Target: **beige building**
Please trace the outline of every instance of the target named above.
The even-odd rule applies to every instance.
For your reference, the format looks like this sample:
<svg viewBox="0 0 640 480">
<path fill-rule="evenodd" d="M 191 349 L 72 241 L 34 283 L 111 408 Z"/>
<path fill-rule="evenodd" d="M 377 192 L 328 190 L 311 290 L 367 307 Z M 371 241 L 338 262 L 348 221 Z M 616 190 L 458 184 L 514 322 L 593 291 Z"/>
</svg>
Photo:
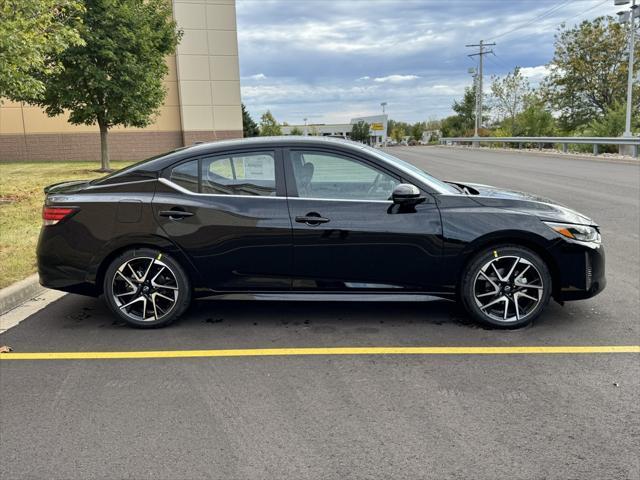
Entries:
<svg viewBox="0 0 640 480">
<path fill-rule="evenodd" d="M 146 128 L 112 128 L 109 134 L 111 160 L 137 160 L 198 141 L 205 141 L 242 137 L 242 124 L 236 23 L 235 0 L 172 0 L 174 16 L 184 35 L 175 55 L 167 58 L 169 73 L 165 81 L 168 93 L 164 104 L 154 122 Z M 0 107 L 0 161 L 51 160 L 97 160 L 101 157 L 98 126 L 78 126 L 67 123 L 67 116 L 49 117 L 39 108 L 24 104 L 5 101 Z"/>
</svg>

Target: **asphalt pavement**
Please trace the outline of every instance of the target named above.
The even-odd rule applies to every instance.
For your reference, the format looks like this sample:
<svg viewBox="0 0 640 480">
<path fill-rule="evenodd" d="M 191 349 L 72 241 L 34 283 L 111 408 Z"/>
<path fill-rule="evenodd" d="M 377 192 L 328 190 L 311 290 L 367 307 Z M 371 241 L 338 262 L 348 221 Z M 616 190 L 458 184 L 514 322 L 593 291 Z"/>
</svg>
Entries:
<svg viewBox="0 0 640 480">
<path fill-rule="evenodd" d="M 420 478 L 449 479 L 640 479 L 640 355 L 625 353 L 454 355 L 337 355 L 216 358 L 0 361 L 0 479 L 103 479 L 275 479 Z M 515 331 L 489 330 L 473 325 L 457 305 L 447 302 L 314 302 L 200 301 L 193 306 L 184 319 L 169 328 L 149 331 L 129 329 L 110 316 L 101 300 L 67 295 L 0 335 L 0 345 L 10 345 L 18 352 L 79 352 L 312 347 L 336 347 L 640 345 L 640 163 L 431 147 L 395 147 L 389 151 L 443 178 L 519 189 L 547 196 L 593 217 L 602 227 L 607 253 L 608 287 L 599 297 L 562 306 L 552 303 L 535 325 Z"/>
</svg>

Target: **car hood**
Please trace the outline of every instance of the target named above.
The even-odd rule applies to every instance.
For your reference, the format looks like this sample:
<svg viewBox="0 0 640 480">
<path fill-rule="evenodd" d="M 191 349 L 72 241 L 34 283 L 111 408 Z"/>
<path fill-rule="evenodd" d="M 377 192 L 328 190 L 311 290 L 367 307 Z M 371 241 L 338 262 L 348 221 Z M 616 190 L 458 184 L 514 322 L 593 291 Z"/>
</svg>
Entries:
<svg viewBox="0 0 640 480">
<path fill-rule="evenodd" d="M 450 182 L 466 187 L 471 194 L 473 199 L 479 203 L 486 206 L 494 206 L 524 213 L 535 215 L 543 220 L 567 223 L 589 225 L 596 225 L 594 221 L 586 216 L 559 203 L 545 197 L 521 191 L 506 189 L 480 184 L 457 182 Z"/>
</svg>

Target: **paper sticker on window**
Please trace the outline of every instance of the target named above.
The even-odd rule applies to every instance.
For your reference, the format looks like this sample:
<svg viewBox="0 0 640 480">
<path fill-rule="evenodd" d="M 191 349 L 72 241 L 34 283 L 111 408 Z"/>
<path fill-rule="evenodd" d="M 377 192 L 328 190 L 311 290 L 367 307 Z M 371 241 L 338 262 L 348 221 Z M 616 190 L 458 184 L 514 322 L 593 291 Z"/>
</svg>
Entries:
<svg viewBox="0 0 640 480">
<path fill-rule="evenodd" d="M 272 180 L 275 178 L 274 161 L 272 157 L 264 155 L 266 156 L 257 156 L 245 157 L 242 159 L 244 168 L 245 178 L 255 180 Z"/>
</svg>

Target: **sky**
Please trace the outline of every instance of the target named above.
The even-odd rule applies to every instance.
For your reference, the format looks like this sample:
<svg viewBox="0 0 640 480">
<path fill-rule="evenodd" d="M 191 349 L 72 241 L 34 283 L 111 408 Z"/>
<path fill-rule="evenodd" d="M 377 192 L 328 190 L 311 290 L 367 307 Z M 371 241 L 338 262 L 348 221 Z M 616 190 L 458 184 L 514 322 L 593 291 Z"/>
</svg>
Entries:
<svg viewBox="0 0 640 480">
<path fill-rule="evenodd" d="M 485 55 L 484 70 L 485 93 L 492 75 L 504 75 L 518 65 L 534 87 L 545 74 L 545 66 L 553 56 L 555 35 L 563 22 L 568 26 L 602 15 L 614 15 L 622 8 L 613 6 L 612 0 L 250 0 L 236 0 L 242 100 L 256 122 L 264 111 L 270 110 L 278 121 L 301 125 L 306 117 L 309 123 L 347 123 L 354 117 L 381 113 L 380 102 L 387 102 L 387 112 L 392 119 L 413 122 L 444 117 L 452 113 L 451 105 L 473 81 L 469 69 L 477 66 L 477 57 L 467 57 L 478 49 L 464 46 L 481 40 L 497 44 L 491 47 L 496 55 Z"/>
</svg>

